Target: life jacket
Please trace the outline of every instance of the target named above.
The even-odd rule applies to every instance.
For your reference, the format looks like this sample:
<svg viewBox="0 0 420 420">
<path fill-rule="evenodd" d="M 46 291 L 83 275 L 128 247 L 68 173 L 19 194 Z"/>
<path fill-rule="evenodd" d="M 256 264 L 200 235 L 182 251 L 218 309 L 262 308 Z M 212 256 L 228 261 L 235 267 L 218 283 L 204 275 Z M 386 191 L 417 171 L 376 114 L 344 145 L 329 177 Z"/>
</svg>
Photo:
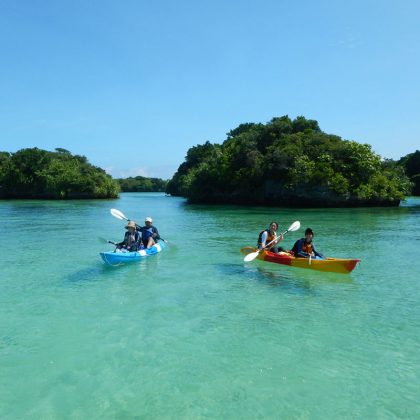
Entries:
<svg viewBox="0 0 420 420">
<path fill-rule="evenodd" d="M 301 240 L 302 242 L 301 251 L 301 252 L 305 252 L 312 255 L 313 249 L 312 243 L 308 244 L 303 237 L 303 241 L 302 239 L 297 240 L 294 245 L 292 249 L 293 252 L 295 256 L 298 256 L 298 245 Z"/>
<path fill-rule="evenodd" d="M 267 233 L 266 245 L 271 242 L 276 238 L 275 234 L 271 234 L 269 229 L 265 229 L 260 232 L 259 235 L 257 243 L 257 247 L 260 247 L 262 244 L 262 236 L 264 232 L 268 232 Z"/>
<path fill-rule="evenodd" d="M 124 240 L 124 244 L 128 250 L 133 251 L 137 251 L 140 246 L 140 236 L 139 232 L 135 231 L 132 235 L 130 232 L 126 232 Z"/>
<path fill-rule="evenodd" d="M 312 254 L 313 250 L 312 243 L 308 244 L 305 241 L 302 245 L 302 251 L 308 253 L 308 254 Z"/>
</svg>

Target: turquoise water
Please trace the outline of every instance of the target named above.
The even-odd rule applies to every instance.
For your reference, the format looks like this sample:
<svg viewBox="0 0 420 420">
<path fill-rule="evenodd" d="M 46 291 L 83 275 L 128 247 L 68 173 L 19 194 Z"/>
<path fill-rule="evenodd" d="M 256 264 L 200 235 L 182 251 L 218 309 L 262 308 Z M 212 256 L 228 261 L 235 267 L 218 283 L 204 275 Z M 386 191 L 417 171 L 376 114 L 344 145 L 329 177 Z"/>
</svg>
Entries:
<svg viewBox="0 0 420 420">
<path fill-rule="evenodd" d="M 420 198 L 410 198 L 401 208 L 377 209 L 303 209 L 189 206 L 181 199 L 155 194 L 123 194 L 119 200 L 51 202 L 43 201 L 0 201 L 0 227 L 2 246 L 0 263 L 0 418 L 84 419 L 89 418 L 301 418 L 420 418 L 420 365 Z M 350 276 L 316 272 L 256 261 L 244 264 L 238 249 L 255 243 L 258 231 L 272 220 L 278 220 L 283 231 L 295 220 L 301 220 L 302 231 L 287 234 L 284 244 L 290 247 L 308 225 L 314 229 L 317 248 L 328 256 L 362 258 L 362 262 Z M 123 240 L 124 223 L 110 216 L 109 209 L 115 207 L 140 223 L 145 216 L 151 215 L 162 236 L 171 242 L 171 246 L 160 254 L 132 266 L 106 267 L 99 257 L 99 251 L 112 249 L 99 239 Z"/>
</svg>

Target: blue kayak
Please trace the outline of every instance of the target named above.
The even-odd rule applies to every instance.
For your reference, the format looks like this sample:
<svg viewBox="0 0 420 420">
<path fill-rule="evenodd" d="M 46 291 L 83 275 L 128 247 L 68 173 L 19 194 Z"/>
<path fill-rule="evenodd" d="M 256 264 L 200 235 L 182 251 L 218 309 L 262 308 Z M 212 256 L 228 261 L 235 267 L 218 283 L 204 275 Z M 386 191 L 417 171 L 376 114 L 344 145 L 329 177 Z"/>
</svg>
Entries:
<svg viewBox="0 0 420 420">
<path fill-rule="evenodd" d="M 112 265 L 117 265 L 134 262 L 137 262 L 145 258 L 156 254 L 162 251 L 165 247 L 165 242 L 159 242 L 150 248 L 141 250 L 134 252 L 122 252 L 121 250 L 117 250 L 114 252 L 101 252 L 100 254 L 105 263 Z"/>
</svg>

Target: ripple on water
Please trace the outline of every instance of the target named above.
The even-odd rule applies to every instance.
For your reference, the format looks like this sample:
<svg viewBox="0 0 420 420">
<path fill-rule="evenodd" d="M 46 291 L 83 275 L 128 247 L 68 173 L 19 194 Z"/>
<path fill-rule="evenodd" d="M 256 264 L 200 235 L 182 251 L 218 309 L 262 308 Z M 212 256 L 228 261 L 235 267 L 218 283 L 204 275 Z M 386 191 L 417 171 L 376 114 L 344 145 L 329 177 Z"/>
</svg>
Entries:
<svg viewBox="0 0 420 420">
<path fill-rule="evenodd" d="M 223 206 L 189 206 L 181 199 L 139 194 L 123 194 L 120 200 L 65 202 L 0 202 L 0 229 L 3 239 L 14 252 L 0 252 L 0 362 L 2 375 L 0 416 L 14 418 L 149 418 L 204 418 L 418 418 L 420 323 L 420 259 L 409 257 L 420 236 L 412 227 L 419 225 L 420 211 L 412 203 L 401 209 L 273 209 Z M 327 255 L 363 258 L 359 267 L 349 276 L 295 269 L 257 261 L 245 265 L 240 247 L 254 243 L 259 230 L 274 217 L 283 225 L 297 219 L 315 230 L 317 247 Z M 177 246 L 139 264 L 107 268 L 100 259 L 99 252 L 108 248 L 96 238 L 122 239 L 124 223 L 109 216 L 109 207 L 117 207 L 135 219 L 151 214 L 164 237 Z M 23 250 L 14 228 L 20 222 L 23 234 L 33 245 Z M 284 243 L 290 247 L 302 232 L 288 234 Z"/>
</svg>

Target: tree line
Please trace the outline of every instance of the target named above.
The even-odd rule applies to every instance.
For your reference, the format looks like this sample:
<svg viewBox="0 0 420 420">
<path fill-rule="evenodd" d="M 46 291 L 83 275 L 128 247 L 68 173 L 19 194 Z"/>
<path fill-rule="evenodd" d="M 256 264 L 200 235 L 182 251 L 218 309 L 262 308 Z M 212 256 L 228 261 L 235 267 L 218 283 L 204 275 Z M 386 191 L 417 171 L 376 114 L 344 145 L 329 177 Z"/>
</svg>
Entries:
<svg viewBox="0 0 420 420">
<path fill-rule="evenodd" d="M 383 159 L 372 151 L 369 145 L 341 139 L 339 136 L 321 132 L 317 121 L 298 117 L 292 120 L 287 116 L 272 119 L 268 124 L 245 123 L 230 131 L 222 144 L 213 144 L 209 142 L 190 148 L 185 159 L 169 182 L 158 178 L 148 178 L 140 176 L 115 180 L 102 169 L 90 164 L 86 157 L 73 154 L 59 147 L 52 152 L 34 148 L 21 149 L 15 153 L 0 152 L 0 198 L 34 198 L 57 199 L 86 198 L 117 198 L 120 190 L 129 192 L 164 191 L 173 195 L 187 197 L 190 202 L 274 205 L 341 206 L 374 205 L 396 205 L 408 194 L 420 195 L 420 150 L 407 155 L 398 160 Z"/>
<path fill-rule="evenodd" d="M 25 148 L 14 153 L 0 152 L 0 198 L 33 198 L 56 199 L 93 198 L 113 198 L 118 197 L 120 189 L 119 184 L 101 168 L 91 165 L 85 156 L 73 155 L 65 149 L 58 148 L 53 152 L 35 148 Z"/>
<path fill-rule="evenodd" d="M 101 168 L 91 165 L 85 156 L 73 155 L 68 150 L 61 148 L 56 148 L 54 152 L 44 150 L 36 148 L 25 148 L 14 153 L 0 152 L 0 198 L 33 198 L 56 199 L 93 198 L 117 198 L 120 191 L 135 192 L 165 191 L 167 181 L 157 178 L 148 178 L 140 176 L 121 179 L 114 179 Z"/>
<path fill-rule="evenodd" d="M 317 121 L 300 116 L 293 120 L 286 116 L 274 118 L 266 124 L 256 123 L 244 123 L 229 132 L 222 144 L 213 144 L 209 142 L 190 148 L 184 161 L 168 184 L 167 193 L 187 197 L 190 202 L 199 203 L 223 203 L 273 205 L 328 206 L 367 206 L 398 205 L 401 199 L 408 195 L 413 185 L 405 173 L 404 166 L 391 160 L 385 160 L 373 152 L 370 145 L 342 139 L 338 136 L 321 131 Z"/>
<path fill-rule="evenodd" d="M 401 158 L 398 162 L 398 164 L 404 167 L 405 171 L 413 185 L 412 194 L 416 196 L 420 196 L 420 151 L 416 150 L 415 152 L 407 155 Z"/>
<path fill-rule="evenodd" d="M 164 192 L 168 182 L 159 178 L 149 178 L 141 176 L 137 176 L 135 177 L 121 178 L 117 180 L 120 186 L 122 192 Z"/>
</svg>

